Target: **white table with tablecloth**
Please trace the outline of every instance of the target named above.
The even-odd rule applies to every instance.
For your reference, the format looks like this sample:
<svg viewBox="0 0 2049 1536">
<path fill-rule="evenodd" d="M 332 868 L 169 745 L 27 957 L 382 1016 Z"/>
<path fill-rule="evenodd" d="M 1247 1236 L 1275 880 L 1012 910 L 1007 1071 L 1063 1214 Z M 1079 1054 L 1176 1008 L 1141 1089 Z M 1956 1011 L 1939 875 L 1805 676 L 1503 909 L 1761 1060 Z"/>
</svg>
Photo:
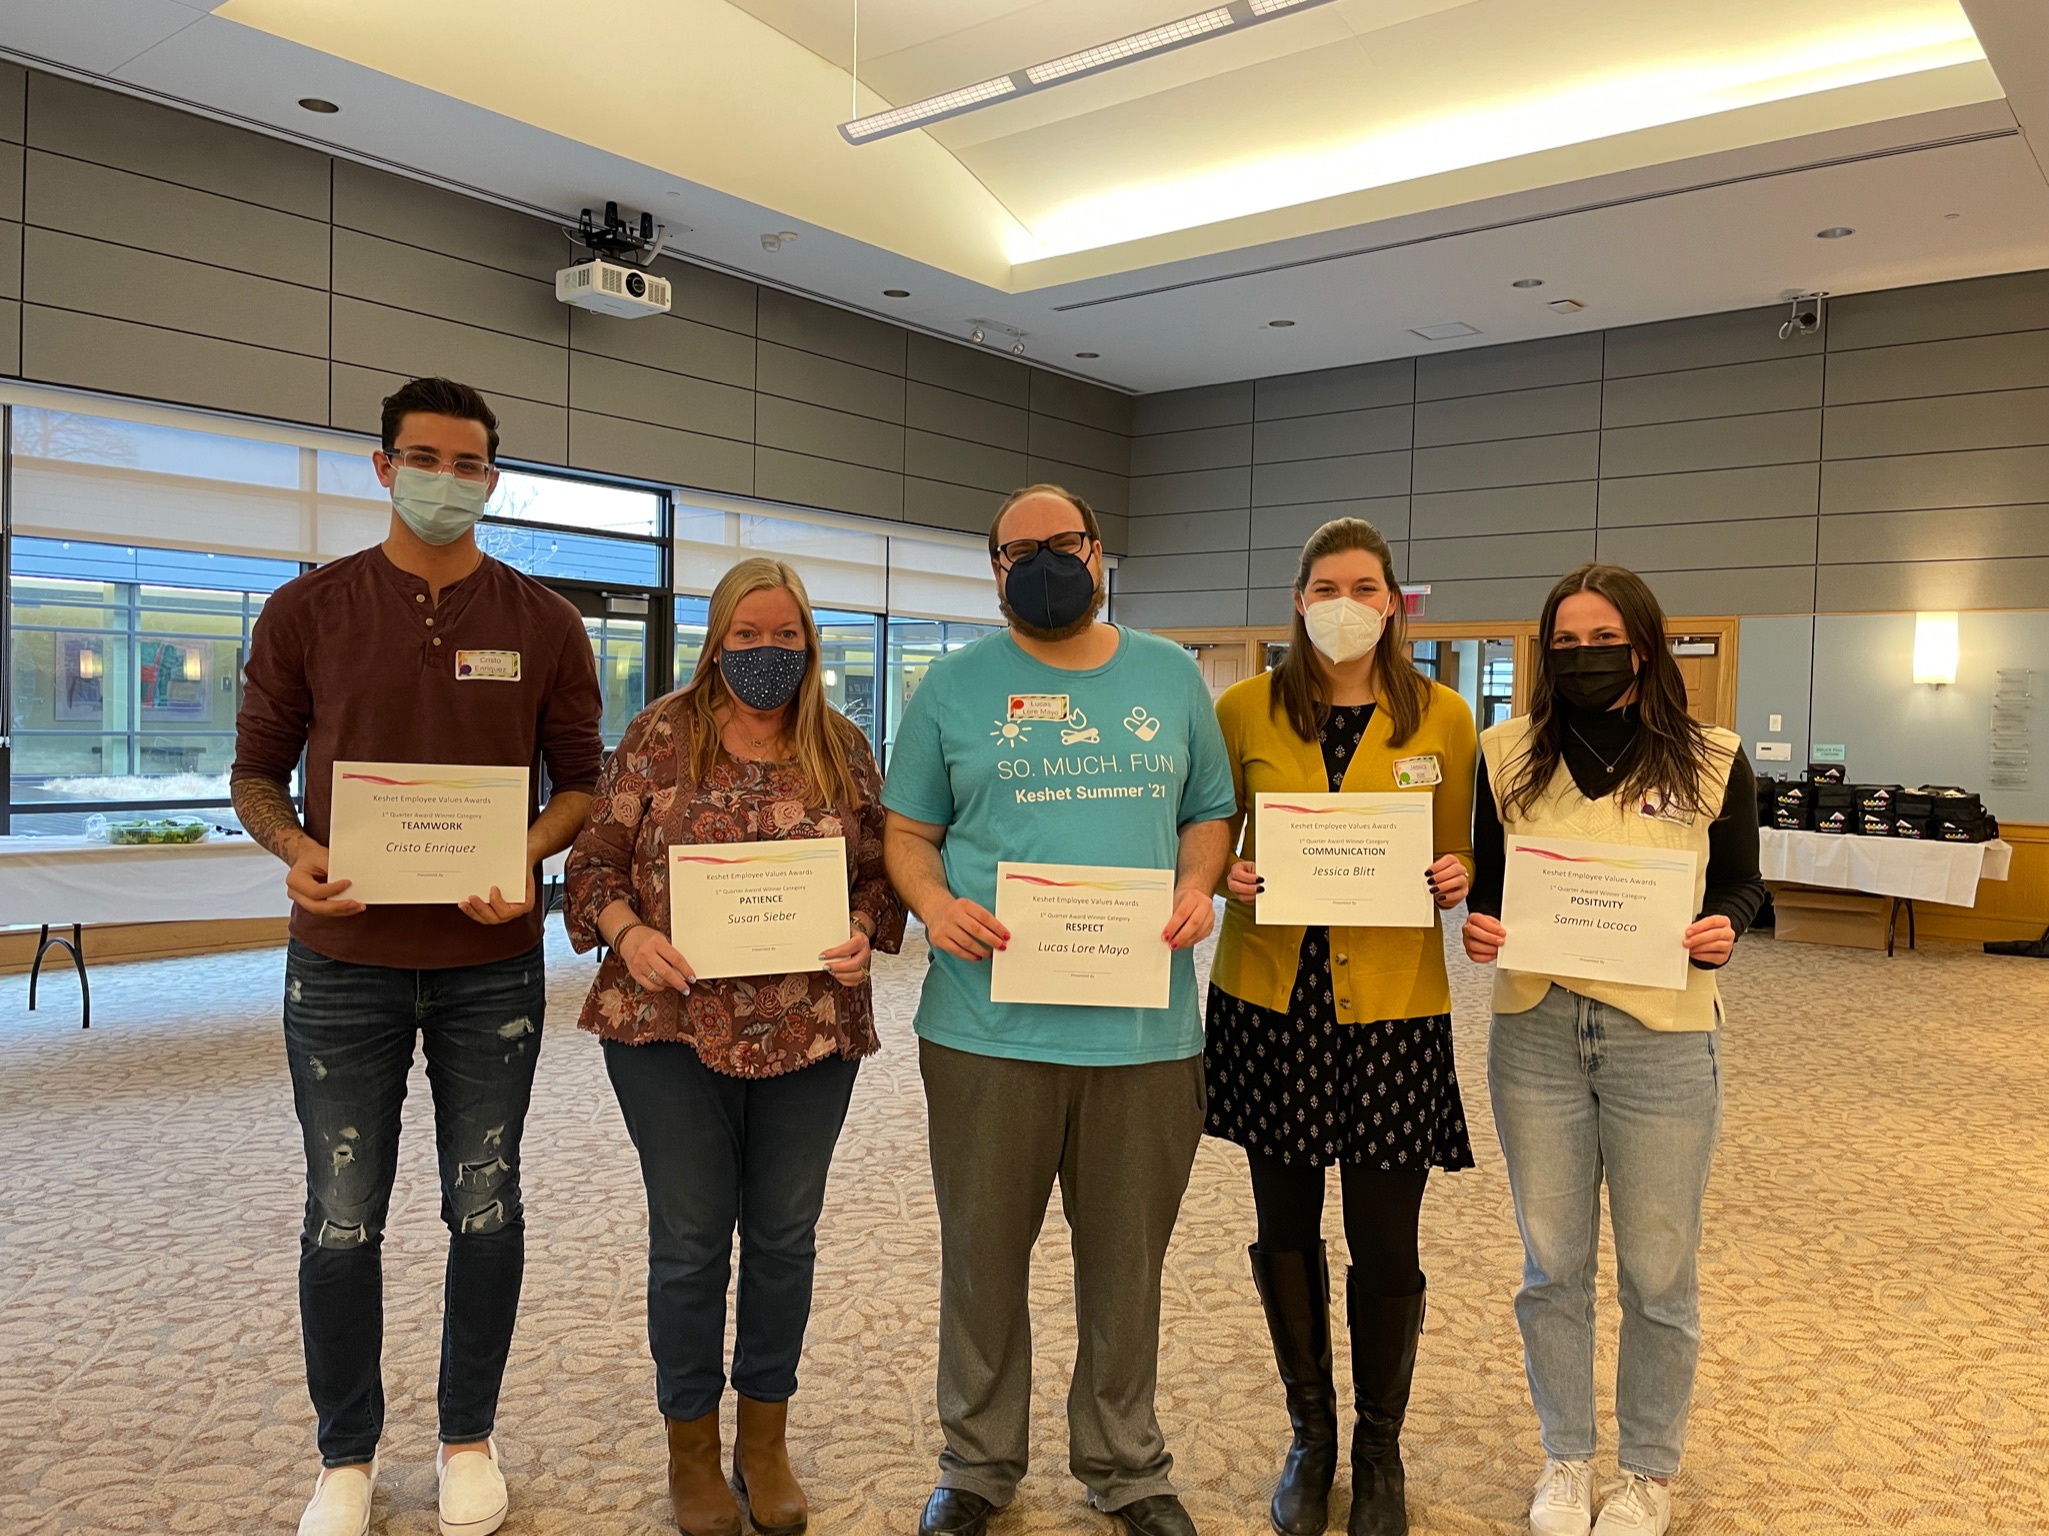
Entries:
<svg viewBox="0 0 2049 1536">
<path fill-rule="evenodd" d="M 1965 843 L 1760 828 L 1760 870 L 1764 879 L 1883 896 L 1906 906 L 1911 948 L 1914 943 L 1914 902 L 1924 901 L 1964 907 L 1975 906 L 1979 881 L 2008 879 L 2014 848 L 2002 840 Z M 1889 919 L 1886 949 L 1893 949 L 1892 927 Z"/>
</svg>

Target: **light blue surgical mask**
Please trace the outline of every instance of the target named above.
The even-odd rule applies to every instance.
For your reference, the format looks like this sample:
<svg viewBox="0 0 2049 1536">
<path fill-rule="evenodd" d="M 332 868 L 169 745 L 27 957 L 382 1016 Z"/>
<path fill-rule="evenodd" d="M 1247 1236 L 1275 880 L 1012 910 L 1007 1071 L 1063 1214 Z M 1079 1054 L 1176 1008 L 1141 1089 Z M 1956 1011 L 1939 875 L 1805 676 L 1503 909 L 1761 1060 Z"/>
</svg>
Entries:
<svg viewBox="0 0 2049 1536">
<path fill-rule="evenodd" d="M 430 545 L 445 546 L 461 538 L 475 524 L 489 495 L 489 481 L 464 481 L 450 473 L 425 471 L 402 466 L 396 468 L 392 488 L 392 502 L 399 516 L 419 538 Z"/>
</svg>

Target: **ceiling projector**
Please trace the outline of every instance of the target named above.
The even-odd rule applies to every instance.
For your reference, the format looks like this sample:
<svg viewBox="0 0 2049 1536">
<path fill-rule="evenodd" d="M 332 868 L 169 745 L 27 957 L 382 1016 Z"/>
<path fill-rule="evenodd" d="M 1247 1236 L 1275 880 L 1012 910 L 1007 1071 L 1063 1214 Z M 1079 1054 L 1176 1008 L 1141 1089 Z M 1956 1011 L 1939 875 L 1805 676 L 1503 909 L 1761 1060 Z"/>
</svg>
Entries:
<svg viewBox="0 0 2049 1536">
<path fill-rule="evenodd" d="M 641 212 L 637 224 L 622 215 L 617 201 L 607 201 L 600 220 L 589 207 L 582 210 L 578 227 L 564 230 L 570 241 L 591 254 L 556 273 L 556 297 L 561 303 L 623 318 L 636 318 L 667 313 L 671 306 L 670 283 L 648 270 L 666 243 L 666 233 L 647 212 Z"/>
<path fill-rule="evenodd" d="M 634 318 L 668 313 L 671 305 L 669 280 L 632 267 L 593 257 L 557 272 L 555 293 L 558 300 L 575 307 L 624 318 Z"/>
</svg>

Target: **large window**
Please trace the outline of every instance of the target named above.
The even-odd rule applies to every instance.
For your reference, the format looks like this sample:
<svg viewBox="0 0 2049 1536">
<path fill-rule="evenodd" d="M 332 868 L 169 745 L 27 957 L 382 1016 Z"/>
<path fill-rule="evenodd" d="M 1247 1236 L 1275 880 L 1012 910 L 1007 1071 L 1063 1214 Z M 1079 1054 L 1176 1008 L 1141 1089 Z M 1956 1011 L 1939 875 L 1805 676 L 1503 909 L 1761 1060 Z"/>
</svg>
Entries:
<svg viewBox="0 0 2049 1536">
<path fill-rule="evenodd" d="M 390 525 L 390 496 L 376 481 L 368 441 L 354 435 L 10 383 L 0 384 L 0 413 L 10 434 L 6 645 L 0 661 L 12 755 L 0 753 L 0 832 L 75 835 L 97 811 L 190 809 L 232 826 L 228 781 L 248 643 L 268 596 L 303 570 L 377 545 Z M 981 539 L 741 499 L 642 486 L 507 467 L 478 527 L 483 549 L 563 594 L 582 614 L 604 689 L 604 741 L 611 747 L 651 697 L 688 680 L 705 645 L 706 595 L 735 560 L 761 553 L 789 562 L 805 579 L 819 631 L 826 695 L 882 752 L 929 662 L 993 628 L 997 605 Z"/>
<path fill-rule="evenodd" d="M 11 830 L 16 833 L 76 834 L 93 811 L 140 805 L 205 809 L 213 818 L 228 821 L 228 770 L 232 764 L 242 665 L 254 621 L 267 595 L 300 572 L 297 563 L 203 553 L 25 538 L 13 541 L 9 599 L 10 647 Z"/>
</svg>

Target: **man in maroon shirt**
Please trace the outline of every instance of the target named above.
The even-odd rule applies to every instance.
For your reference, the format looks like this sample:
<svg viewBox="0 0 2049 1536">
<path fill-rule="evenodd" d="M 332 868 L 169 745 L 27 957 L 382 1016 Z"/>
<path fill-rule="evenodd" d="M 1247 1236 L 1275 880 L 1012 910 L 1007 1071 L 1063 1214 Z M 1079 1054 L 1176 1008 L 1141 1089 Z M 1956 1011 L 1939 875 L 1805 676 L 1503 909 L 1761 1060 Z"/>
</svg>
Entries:
<svg viewBox="0 0 2049 1536">
<path fill-rule="evenodd" d="M 533 869 L 579 831 L 600 769 L 602 698 L 588 636 L 572 604 L 479 550 L 473 523 L 496 483 L 497 419 L 475 389 L 440 378 L 413 380 L 383 402 L 381 450 L 372 459 L 394 507 L 386 541 L 287 583 L 267 602 L 252 639 L 232 780 L 234 804 L 247 832 L 285 862 L 293 909 L 283 1024 L 308 1169 L 299 1279 L 302 1333 L 323 1466 L 300 1536 L 360 1536 L 367 1529 L 383 1418 L 381 1240 L 396 1168 L 400 1115 L 416 1035 L 422 1036 L 435 1111 L 443 1219 L 450 1231 L 439 1393 L 441 1531 L 481 1536 L 502 1524 L 508 1500 L 490 1434 L 518 1307 L 524 1251 L 518 1153 L 541 1037 L 546 988 Z M 336 759 L 529 767 L 530 794 L 525 891 L 476 893 L 456 906 L 364 906 L 327 875 L 332 766 Z M 305 821 L 300 822 L 288 790 L 304 753 Z M 553 790 L 544 810 L 537 800 L 542 768 Z"/>
</svg>

